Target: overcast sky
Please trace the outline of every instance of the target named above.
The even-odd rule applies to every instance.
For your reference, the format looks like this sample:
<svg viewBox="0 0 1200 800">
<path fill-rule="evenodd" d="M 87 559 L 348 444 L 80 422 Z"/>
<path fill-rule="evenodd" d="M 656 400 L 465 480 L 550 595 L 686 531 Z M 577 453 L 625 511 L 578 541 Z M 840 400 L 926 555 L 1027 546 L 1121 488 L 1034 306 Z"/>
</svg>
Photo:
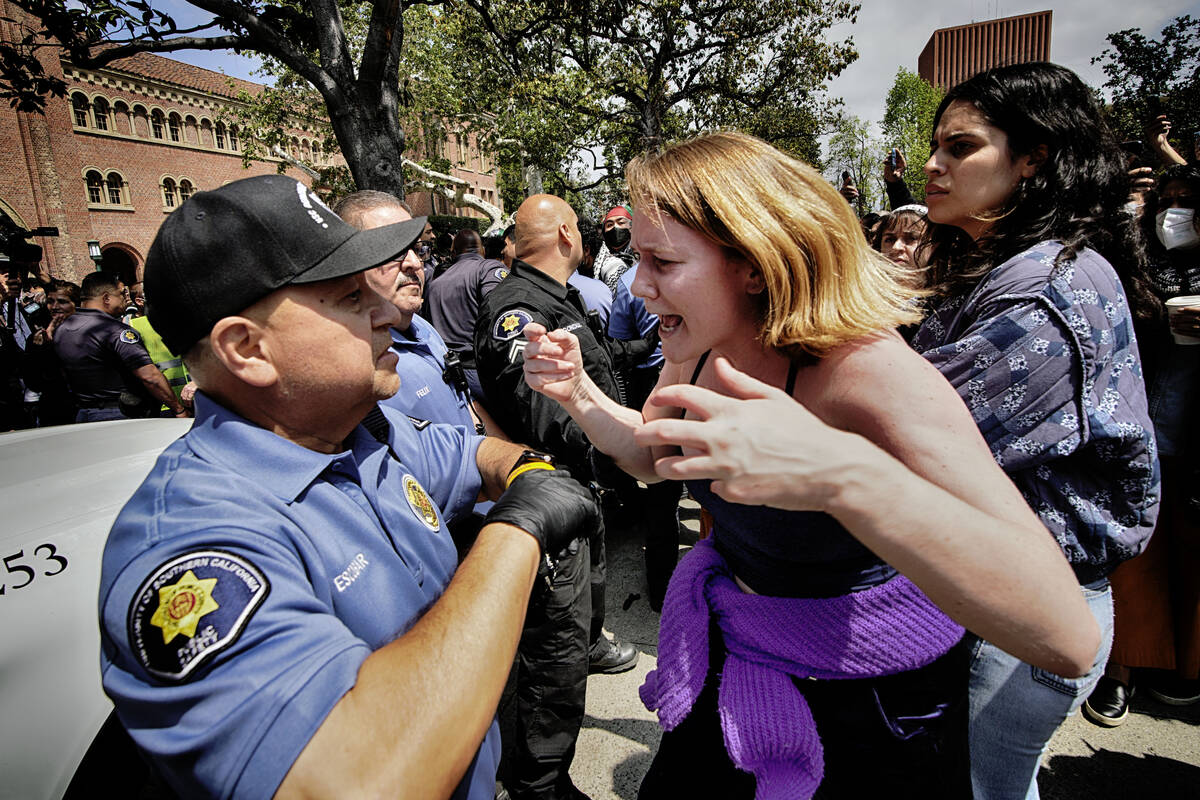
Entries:
<svg viewBox="0 0 1200 800">
<path fill-rule="evenodd" d="M 831 83 L 830 95 L 843 98 L 850 113 L 877 123 L 884 114 L 884 99 L 900 66 L 916 71 L 918 57 L 934 29 L 1052 9 L 1051 59 L 1076 71 L 1088 83 L 1099 88 L 1104 79 L 1099 67 L 1088 63 L 1106 47 L 1105 35 L 1126 28 L 1141 28 L 1146 35 L 1156 37 L 1165 23 L 1182 14 L 1200 15 L 1200 0 L 1145 0 L 1139 3 L 1116 0 L 1044 0 L 1040 2 L 1014 2 L 1010 0 L 864 0 L 856 25 L 843 24 L 830 31 L 831 38 L 853 37 L 860 58 Z M 231 54 L 194 51 L 177 53 L 171 57 L 252 80 L 256 60 Z M 181 26 L 205 18 L 181 0 L 161 0 L 156 6 L 175 15 Z"/>
<path fill-rule="evenodd" d="M 1047 10 L 1052 10 L 1051 60 L 1074 70 L 1086 82 L 1099 88 L 1105 79 L 1098 65 L 1090 65 L 1090 59 L 1106 49 L 1106 34 L 1129 28 L 1141 28 L 1145 35 L 1156 37 L 1166 23 L 1183 14 L 1200 15 L 1200 0 L 1148 0 L 1138 3 L 1115 0 L 1043 0 L 1039 2 L 1017 2 L 1001 0 L 863 0 L 857 23 L 835 27 L 829 34 L 835 38 L 853 37 L 860 58 L 830 84 L 830 95 L 843 98 L 850 113 L 875 123 L 883 118 L 885 97 L 900 66 L 916 72 L 918 57 L 935 29 Z"/>
</svg>

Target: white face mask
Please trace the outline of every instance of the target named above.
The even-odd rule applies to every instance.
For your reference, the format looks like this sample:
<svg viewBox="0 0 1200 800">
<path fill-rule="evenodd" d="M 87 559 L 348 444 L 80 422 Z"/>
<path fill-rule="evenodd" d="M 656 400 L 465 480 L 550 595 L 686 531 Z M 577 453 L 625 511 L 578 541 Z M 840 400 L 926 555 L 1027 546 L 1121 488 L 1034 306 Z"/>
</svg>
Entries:
<svg viewBox="0 0 1200 800">
<path fill-rule="evenodd" d="M 1188 249 L 1200 245 L 1200 234 L 1197 233 L 1194 222 L 1195 209 L 1170 208 L 1158 213 L 1156 217 L 1156 232 L 1160 241 L 1167 250 Z"/>
</svg>

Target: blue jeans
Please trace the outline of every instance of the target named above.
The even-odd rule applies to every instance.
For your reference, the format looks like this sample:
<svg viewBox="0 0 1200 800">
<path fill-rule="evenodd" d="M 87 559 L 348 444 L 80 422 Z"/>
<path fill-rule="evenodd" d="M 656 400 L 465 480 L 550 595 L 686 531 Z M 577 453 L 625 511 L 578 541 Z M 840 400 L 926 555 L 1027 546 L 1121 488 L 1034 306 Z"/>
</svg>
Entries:
<svg viewBox="0 0 1200 800">
<path fill-rule="evenodd" d="M 128 419 L 119 408 L 80 408 L 77 413 L 75 420 L 76 423 L 81 423 Z"/>
<path fill-rule="evenodd" d="M 1113 641 L 1113 611 L 1111 590 L 1106 580 L 1081 589 L 1100 628 L 1103 640 L 1091 670 L 1081 678 L 1063 678 L 1020 661 L 991 644 L 976 637 L 969 684 L 969 735 L 972 781 L 975 800 L 1038 800 L 1037 775 L 1042 755 L 1050 739 L 1066 717 L 1081 706 L 1103 673 Z"/>
</svg>

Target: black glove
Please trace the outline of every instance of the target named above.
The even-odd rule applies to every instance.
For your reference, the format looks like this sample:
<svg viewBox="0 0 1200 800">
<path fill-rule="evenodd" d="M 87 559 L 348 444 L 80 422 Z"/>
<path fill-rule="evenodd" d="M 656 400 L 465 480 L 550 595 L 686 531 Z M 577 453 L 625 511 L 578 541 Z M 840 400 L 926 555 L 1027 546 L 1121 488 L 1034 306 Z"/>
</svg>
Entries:
<svg viewBox="0 0 1200 800">
<path fill-rule="evenodd" d="M 660 340 L 658 323 L 656 323 L 651 331 L 643 338 L 627 340 L 611 339 L 610 343 L 615 367 L 619 369 L 630 369 L 642 363 L 648 359 L 658 345 Z"/>
<path fill-rule="evenodd" d="M 537 469 L 519 474 L 486 515 L 485 524 L 504 523 L 518 527 L 537 539 L 543 553 L 557 554 L 574 539 L 592 536 L 598 530 L 600 523 L 600 512 L 590 492 L 573 479 L 568 471 L 561 469 L 551 470 Z"/>
</svg>

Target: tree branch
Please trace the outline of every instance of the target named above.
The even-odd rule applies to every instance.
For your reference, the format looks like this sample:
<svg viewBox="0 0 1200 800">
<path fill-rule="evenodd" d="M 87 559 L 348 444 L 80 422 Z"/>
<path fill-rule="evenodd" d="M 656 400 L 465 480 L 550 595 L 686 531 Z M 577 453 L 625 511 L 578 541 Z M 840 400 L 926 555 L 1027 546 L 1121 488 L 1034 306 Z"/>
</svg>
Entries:
<svg viewBox="0 0 1200 800">
<path fill-rule="evenodd" d="M 184 49 L 209 50 L 247 48 L 250 43 L 247 39 L 234 35 L 214 37 L 181 37 L 158 41 L 134 40 L 108 48 L 87 56 L 72 54 L 71 61 L 79 66 L 96 68 L 141 52 L 171 52 Z"/>
</svg>

